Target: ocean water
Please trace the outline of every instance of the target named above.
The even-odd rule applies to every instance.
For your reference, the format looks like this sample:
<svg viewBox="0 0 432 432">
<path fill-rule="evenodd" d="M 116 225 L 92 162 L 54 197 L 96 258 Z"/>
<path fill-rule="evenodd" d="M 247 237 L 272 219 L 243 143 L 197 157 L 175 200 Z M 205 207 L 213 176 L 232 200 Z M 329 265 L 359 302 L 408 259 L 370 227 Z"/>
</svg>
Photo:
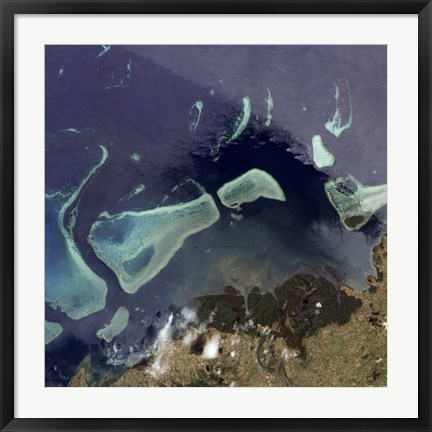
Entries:
<svg viewBox="0 0 432 432">
<path fill-rule="evenodd" d="M 379 207 L 361 229 L 354 231 L 345 228 L 325 192 L 324 183 L 350 174 L 367 187 L 386 183 L 386 48 L 382 46 L 110 46 L 46 46 L 46 296 L 45 319 L 61 324 L 63 332 L 46 346 L 46 386 L 66 386 L 82 360 L 89 355 L 92 381 L 97 386 L 151 354 L 153 343 L 171 315 L 200 295 L 222 292 L 226 285 L 235 285 L 246 294 L 254 285 L 271 292 L 282 282 L 300 271 L 324 275 L 336 284 L 346 283 L 359 292 L 366 289 L 365 276 L 376 273 L 371 262 L 371 249 L 386 229 L 386 206 Z M 108 214 L 112 216 L 185 204 L 202 196 L 204 191 L 213 198 L 219 214 L 218 221 L 186 238 L 161 270 L 132 295 L 123 290 L 114 271 L 96 255 L 88 237 L 94 223 Z M 223 206 L 216 194 L 220 187 L 254 168 L 267 172 L 277 181 L 285 196 L 285 202 L 263 198 L 241 205 L 241 212 Z M 128 326 L 110 342 L 99 339 L 95 334 L 109 322 L 120 306 L 129 310 Z M 314 164 L 312 137 L 319 134 L 328 151 L 334 155 L 335 165 L 319 168 Z M 109 242 L 125 243 L 131 223 L 118 223 L 110 232 Z"/>
</svg>

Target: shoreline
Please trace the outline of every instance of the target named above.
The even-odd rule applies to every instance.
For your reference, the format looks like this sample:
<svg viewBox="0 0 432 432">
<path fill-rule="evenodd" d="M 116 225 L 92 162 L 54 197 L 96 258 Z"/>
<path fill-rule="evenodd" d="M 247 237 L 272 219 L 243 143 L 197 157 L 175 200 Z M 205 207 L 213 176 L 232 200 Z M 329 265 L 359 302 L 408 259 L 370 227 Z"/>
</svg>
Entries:
<svg viewBox="0 0 432 432">
<path fill-rule="evenodd" d="M 242 295 L 231 287 L 226 287 L 224 294 L 196 298 L 198 325 L 189 325 L 182 337 L 176 338 L 169 335 L 157 348 L 153 356 L 144 364 L 134 366 L 107 385 L 116 387 L 167 386 L 244 386 L 248 387 L 275 386 L 307 387 L 312 386 L 347 386 L 352 387 L 387 386 L 387 354 L 386 350 L 387 330 L 387 235 L 383 234 L 379 244 L 373 247 L 372 258 L 378 277 L 368 276 L 366 281 L 370 288 L 362 292 L 357 292 L 343 284 L 338 292 L 332 290 L 332 285 L 323 278 L 316 278 L 310 275 L 299 275 L 287 281 L 275 290 L 276 296 L 255 289 L 249 294 L 250 316 L 246 316 Z M 87 386 L 84 367 L 80 367 L 68 386 Z M 291 296 L 299 291 L 303 294 L 300 298 Z M 308 305 L 310 300 L 314 306 L 313 311 Z"/>
</svg>

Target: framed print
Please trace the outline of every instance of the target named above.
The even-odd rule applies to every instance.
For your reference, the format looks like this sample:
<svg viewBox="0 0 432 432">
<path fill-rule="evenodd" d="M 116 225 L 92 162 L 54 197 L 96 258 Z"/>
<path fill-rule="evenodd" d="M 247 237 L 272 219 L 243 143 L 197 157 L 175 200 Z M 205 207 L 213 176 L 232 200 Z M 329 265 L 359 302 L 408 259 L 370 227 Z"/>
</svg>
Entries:
<svg viewBox="0 0 432 432">
<path fill-rule="evenodd" d="M 2 234 L 1 238 L 2 312 L 1 430 L 337 430 L 430 430 L 430 238 L 431 2 L 232 2 L 60 2 L 54 3 L 1 1 L 2 37 Z"/>
</svg>

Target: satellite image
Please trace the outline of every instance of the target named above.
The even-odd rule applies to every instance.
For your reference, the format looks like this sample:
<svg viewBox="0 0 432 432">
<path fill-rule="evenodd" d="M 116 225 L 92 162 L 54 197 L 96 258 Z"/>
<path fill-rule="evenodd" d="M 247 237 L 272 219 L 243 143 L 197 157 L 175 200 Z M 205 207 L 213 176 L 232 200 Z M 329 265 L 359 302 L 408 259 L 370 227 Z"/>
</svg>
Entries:
<svg viewBox="0 0 432 432">
<path fill-rule="evenodd" d="M 184 387 L 366 387 L 387 385 L 387 50 L 383 45 L 47 45 L 45 49 L 45 386 Z"/>
</svg>

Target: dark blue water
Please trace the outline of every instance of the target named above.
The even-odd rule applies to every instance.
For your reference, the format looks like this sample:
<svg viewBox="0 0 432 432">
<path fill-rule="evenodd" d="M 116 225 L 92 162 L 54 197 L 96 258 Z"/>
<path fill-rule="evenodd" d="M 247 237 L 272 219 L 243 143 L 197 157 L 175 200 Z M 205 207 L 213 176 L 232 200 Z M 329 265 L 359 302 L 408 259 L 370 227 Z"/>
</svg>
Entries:
<svg viewBox="0 0 432 432">
<path fill-rule="evenodd" d="M 369 251 L 385 228 L 385 209 L 371 219 L 359 232 L 349 232 L 342 227 L 337 214 L 325 195 L 323 183 L 337 175 L 356 174 L 366 184 L 385 183 L 385 92 L 386 55 L 383 47 L 270 47 L 267 51 L 260 47 L 242 47 L 212 48 L 237 65 L 247 63 L 247 72 L 229 69 L 224 61 L 209 68 L 191 47 L 166 47 L 166 56 L 159 47 L 114 47 L 98 58 L 99 46 L 46 46 L 46 193 L 60 192 L 67 196 L 101 159 L 101 145 L 108 149 L 109 157 L 83 189 L 78 202 L 73 238 L 87 266 L 106 283 L 108 290 L 104 309 L 76 321 L 46 303 L 46 319 L 62 324 L 63 333 L 46 347 L 46 386 L 67 385 L 83 358 L 90 355 L 92 376 L 95 384 L 150 355 L 152 344 L 171 313 L 203 293 L 222 292 L 231 260 L 241 261 L 245 279 L 251 276 L 250 261 L 260 253 L 270 275 L 261 288 L 270 290 L 295 271 L 335 268 L 357 290 L 365 289 L 364 275 L 373 272 Z M 214 198 L 221 215 L 217 224 L 188 238 L 164 269 L 133 296 L 122 291 L 114 272 L 97 258 L 87 239 L 91 226 L 103 211 L 115 214 L 128 210 L 142 210 L 189 201 L 200 195 L 200 191 L 188 178 L 198 182 Z M 265 170 L 277 180 L 286 195 L 286 203 L 262 199 L 242 206 L 243 221 L 230 225 L 232 211 L 221 204 L 216 195 L 217 188 L 253 168 Z M 353 96 L 353 124 L 338 142 L 322 127 L 334 110 L 333 79 L 350 79 Z M 56 274 L 54 255 L 59 252 L 58 209 L 67 199 L 59 196 L 57 201 L 46 200 L 46 277 Z M 221 134 L 232 131 L 235 120 L 241 111 L 242 96 L 251 97 L 252 115 L 246 130 L 235 141 L 222 144 L 216 161 L 210 150 Z M 310 163 L 310 136 L 321 133 L 338 161 L 333 168 L 319 172 Z M 94 335 L 113 315 L 119 306 L 125 306 L 130 312 L 128 327 L 109 344 Z M 196 100 L 202 100 L 204 105 L 197 131 L 190 131 L 189 113 Z M 273 121 L 270 127 L 264 127 L 266 108 L 264 101 L 266 87 L 271 87 L 274 101 Z M 364 142 L 364 158 L 351 162 L 346 154 L 350 139 L 355 143 Z M 145 190 L 129 199 L 123 199 L 139 184 L 145 184 Z M 372 119 L 362 116 L 372 104 L 379 113 Z M 365 139 L 365 130 L 378 127 L 378 135 Z M 189 66 L 178 60 L 182 53 Z M 130 157 L 135 153 L 141 158 L 137 161 Z M 364 97 L 355 99 L 361 89 Z M 70 218 L 72 206 L 64 219 Z"/>
</svg>

